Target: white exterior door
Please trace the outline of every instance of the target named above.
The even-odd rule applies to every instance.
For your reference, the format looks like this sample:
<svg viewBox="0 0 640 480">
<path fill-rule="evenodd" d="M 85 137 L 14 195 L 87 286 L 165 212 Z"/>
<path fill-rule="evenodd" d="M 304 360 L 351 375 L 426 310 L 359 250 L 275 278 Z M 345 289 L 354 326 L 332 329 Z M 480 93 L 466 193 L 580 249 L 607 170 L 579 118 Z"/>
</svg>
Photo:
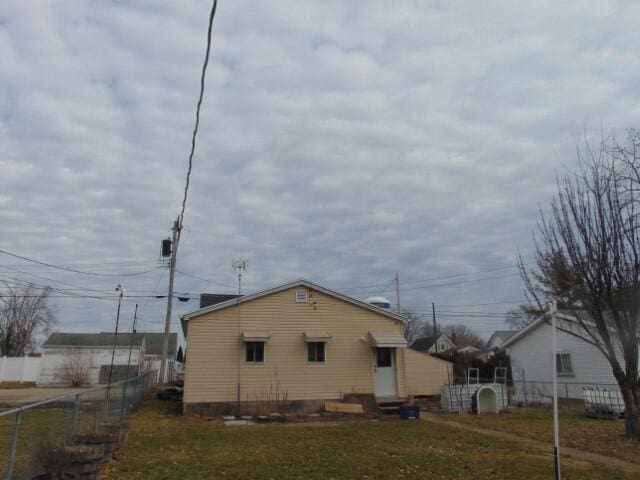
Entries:
<svg viewBox="0 0 640 480">
<path fill-rule="evenodd" d="M 397 397 L 395 364 L 395 349 L 388 347 L 379 347 L 374 350 L 375 388 L 375 393 L 376 397 Z"/>
</svg>

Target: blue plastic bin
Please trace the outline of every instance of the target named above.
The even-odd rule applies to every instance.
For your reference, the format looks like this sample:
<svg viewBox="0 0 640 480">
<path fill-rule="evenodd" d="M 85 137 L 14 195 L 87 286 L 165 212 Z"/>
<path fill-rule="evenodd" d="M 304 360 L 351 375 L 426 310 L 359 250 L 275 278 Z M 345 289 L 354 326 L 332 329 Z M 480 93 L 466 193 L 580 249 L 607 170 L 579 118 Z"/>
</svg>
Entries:
<svg viewBox="0 0 640 480">
<path fill-rule="evenodd" d="M 399 409 L 401 419 L 409 420 L 418 419 L 420 418 L 420 410 L 418 406 L 412 405 L 402 405 Z"/>
</svg>

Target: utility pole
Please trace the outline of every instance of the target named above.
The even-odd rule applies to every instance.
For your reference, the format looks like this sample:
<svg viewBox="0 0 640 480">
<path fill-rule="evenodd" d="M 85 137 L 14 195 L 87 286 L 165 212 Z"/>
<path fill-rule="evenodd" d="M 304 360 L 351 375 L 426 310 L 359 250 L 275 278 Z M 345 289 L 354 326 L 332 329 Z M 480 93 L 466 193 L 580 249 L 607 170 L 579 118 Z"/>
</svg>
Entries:
<svg viewBox="0 0 640 480">
<path fill-rule="evenodd" d="M 435 304 L 436 303 L 432 302 L 432 309 L 433 329 L 433 333 L 435 345 L 436 353 L 438 353 L 438 345 L 437 330 L 436 319 Z"/>
<path fill-rule="evenodd" d="M 399 315 L 401 311 L 400 300 L 400 294 L 399 279 L 399 275 L 397 272 L 395 275 L 396 299 L 396 304 L 397 312 Z"/>
<path fill-rule="evenodd" d="M 169 283 L 167 299 L 167 308 L 165 322 L 165 326 L 162 349 L 161 366 L 160 364 L 159 381 L 160 385 L 165 385 L 165 376 L 171 326 L 171 319 L 173 298 L 174 286 L 174 281 L 179 233 L 181 227 L 180 224 L 179 217 L 175 221 L 172 230 L 172 246 L 169 267 Z"/>
<path fill-rule="evenodd" d="M 236 394 L 237 414 L 240 414 L 241 387 L 240 374 L 240 370 L 242 350 L 242 341 L 243 343 L 241 328 L 241 324 L 240 301 L 242 293 L 242 272 L 246 270 L 248 266 L 248 260 L 242 258 L 232 259 L 232 268 L 238 271 L 238 286 L 237 309 L 237 323 L 238 345 L 238 349 L 236 371 L 237 382 Z"/>
<path fill-rule="evenodd" d="M 559 437 L 558 401 L 557 382 L 557 342 L 556 338 L 557 304 L 554 299 L 549 305 L 549 314 L 551 315 L 552 335 L 552 367 L 553 389 L 553 411 L 554 433 L 554 446 L 553 451 L 554 455 L 555 477 L 556 480 L 561 480 L 560 458 Z"/>
</svg>

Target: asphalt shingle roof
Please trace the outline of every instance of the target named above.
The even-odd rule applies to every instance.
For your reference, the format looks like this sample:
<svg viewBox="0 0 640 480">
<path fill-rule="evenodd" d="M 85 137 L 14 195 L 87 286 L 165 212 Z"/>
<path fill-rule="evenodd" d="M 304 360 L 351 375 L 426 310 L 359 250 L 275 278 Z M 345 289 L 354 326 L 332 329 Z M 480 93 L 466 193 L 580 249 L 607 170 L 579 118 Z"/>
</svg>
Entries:
<svg viewBox="0 0 640 480">
<path fill-rule="evenodd" d="M 43 347 L 108 347 L 114 345 L 114 333 L 100 332 L 102 333 L 54 333 L 50 335 L 48 339 L 44 342 Z M 117 335 L 117 346 L 130 346 L 128 345 L 138 346 L 142 345 L 144 334 L 139 334 L 123 333 Z"/>
<path fill-rule="evenodd" d="M 44 343 L 42 347 L 112 347 L 114 343 L 114 334 L 110 332 L 102 332 L 98 333 L 52 333 Z M 164 333 L 148 333 L 140 332 L 135 334 L 129 333 L 119 333 L 117 337 L 117 346 L 122 347 L 128 347 L 129 345 L 138 346 L 142 344 L 143 338 L 145 343 L 145 353 L 151 355 L 160 355 L 162 352 L 162 346 Z M 173 357 L 177 351 L 177 333 L 170 333 L 169 340 L 168 356 Z"/>
</svg>

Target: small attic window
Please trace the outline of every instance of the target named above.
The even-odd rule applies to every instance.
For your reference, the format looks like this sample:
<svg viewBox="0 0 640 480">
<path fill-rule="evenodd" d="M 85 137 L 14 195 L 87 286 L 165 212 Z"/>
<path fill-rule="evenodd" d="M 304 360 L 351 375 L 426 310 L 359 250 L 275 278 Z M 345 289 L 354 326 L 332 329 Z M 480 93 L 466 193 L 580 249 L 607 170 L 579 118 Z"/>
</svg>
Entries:
<svg viewBox="0 0 640 480">
<path fill-rule="evenodd" d="M 308 292 L 305 290 L 296 290 L 295 295 L 295 299 L 296 303 L 307 303 L 308 299 Z"/>
</svg>

